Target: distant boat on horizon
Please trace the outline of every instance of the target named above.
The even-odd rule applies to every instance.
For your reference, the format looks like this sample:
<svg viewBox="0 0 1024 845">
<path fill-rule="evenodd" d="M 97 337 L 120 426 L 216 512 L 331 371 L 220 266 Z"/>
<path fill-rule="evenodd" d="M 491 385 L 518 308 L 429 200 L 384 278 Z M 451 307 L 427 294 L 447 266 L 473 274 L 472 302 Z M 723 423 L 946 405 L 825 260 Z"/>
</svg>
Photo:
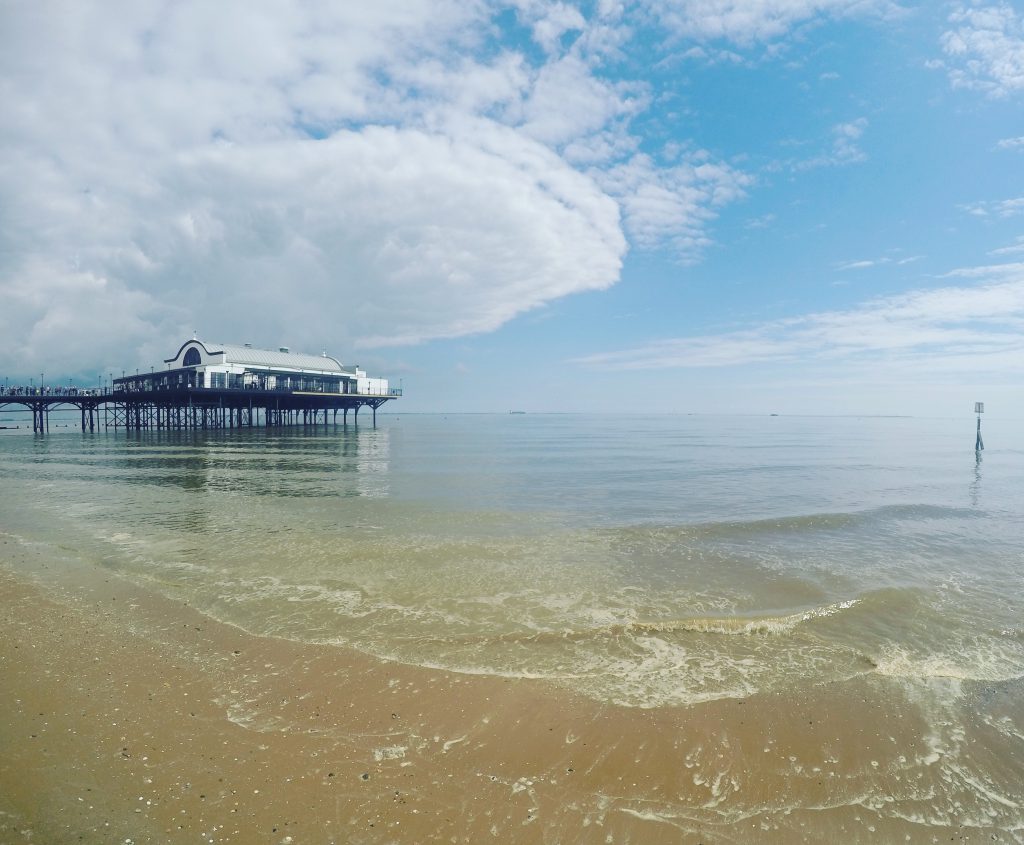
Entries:
<svg viewBox="0 0 1024 845">
<path fill-rule="evenodd" d="M 524 414 L 527 412 L 520 410 L 511 410 L 510 409 L 509 414 Z"/>
</svg>

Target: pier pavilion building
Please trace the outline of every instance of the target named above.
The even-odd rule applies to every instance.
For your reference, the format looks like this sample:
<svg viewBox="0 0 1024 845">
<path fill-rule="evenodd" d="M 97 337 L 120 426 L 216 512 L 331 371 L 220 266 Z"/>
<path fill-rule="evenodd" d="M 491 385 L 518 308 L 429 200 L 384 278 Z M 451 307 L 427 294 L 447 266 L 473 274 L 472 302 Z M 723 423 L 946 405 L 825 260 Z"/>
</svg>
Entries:
<svg viewBox="0 0 1024 845">
<path fill-rule="evenodd" d="M 351 395 L 389 395 L 388 379 L 372 378 L 356 366 L 346 367 L 334 357 L 295 352 L 283 346 L 275 350 L 256 348 L 251 345 L 213 344 L 193 338 L 182 345 L 174 356 L 164 360 L 167 369 L 113 379 L 113 391 L 141 392 L 146 391 L 175 390 L 184 388 L 274 391 Z"/>
</svg>

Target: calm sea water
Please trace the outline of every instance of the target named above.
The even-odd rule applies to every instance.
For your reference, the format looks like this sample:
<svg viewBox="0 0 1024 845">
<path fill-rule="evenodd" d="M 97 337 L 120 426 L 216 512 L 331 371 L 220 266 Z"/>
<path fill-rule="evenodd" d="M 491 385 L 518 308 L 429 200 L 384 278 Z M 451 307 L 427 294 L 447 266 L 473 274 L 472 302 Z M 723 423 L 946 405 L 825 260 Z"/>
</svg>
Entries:
<svg viewBox="0 0 1024 845">
<path fill-rule="evenodd" d="M 657 706 L 691 726 L 732 720 L 709 744 L 711 797 L 700 811 L 655 793 L 640 796 L 628 811 L 661 824 L 733 824 L 746 842 L 751 824 L 791 828 L 792 840 L 847 837 L 852 829 L 893 842 L 971 830 L 985 841 L 1024 841 L 1024 441 L 1016 424 L 986 419 L 987 452 L 974 455 L 974 420 L 510 415 L 434 416 L 383 416 L 378 427 L 162 433 L 0 433 L 0 535 L 43 551 L 49 578 L 64 565 L 118 574 L 252 633 L 345 647 L 389 660 L 472 674 L 527 678 L 611 705 L 624 723 Z M 808 706 L 838 727 L 826 736 L 806 732 L 788 716 Z M 247 704 L 225 691 L 228 714 L 248 725 Z M 831 807 L 839 828 L 804 828 L 822 823 Z"/>
<path fill-rule="evenodd" d="M 1024 675 L 1024 442 L 1012 425 L 986 422 L 989 451 L 978 461 L 973 450 L 973 420 L 673 416 L 469 415 L 382 417 L 378 428 L 83 435 L 73 431 L 41 437 L 9 432 L 0 437 L 0 529 L 25 541 L 47 543 L 196 606 L 210 615 L 255 633 L 342 645 L 388 659 L 472 673 L 551 679 L 603 701 L 634 707 L 679 705 L 838 680 L 869 672 L 892 678 L 1012 682 Z"/>
</svg>

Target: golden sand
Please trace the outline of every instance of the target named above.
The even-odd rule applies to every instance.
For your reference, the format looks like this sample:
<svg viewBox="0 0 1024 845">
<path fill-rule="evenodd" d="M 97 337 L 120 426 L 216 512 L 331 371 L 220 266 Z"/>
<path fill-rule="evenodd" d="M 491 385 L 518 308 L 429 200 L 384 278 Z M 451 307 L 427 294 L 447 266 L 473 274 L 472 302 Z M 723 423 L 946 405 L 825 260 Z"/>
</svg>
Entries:
<svg viewBox="0 0 1024 845">
<path fill-rule="evenodd" d="M 27 576 L 44 566 L 10 542 L 0 545 L 0 690 L 0 843 L 374 843 L 403 842 L 600 843 L 837 842 L 1014 841 L 995 817 L 988 826 L 926 813 L 908 820 L 894 817 L 887 805 L 929 792 L 906 759 L 928 754 L 929 727 L 915 709 L 878 694 L 873 675 L 788 696 L 757 696 L 681 708 L 645 710 L 604 705 L 536 681 L 466 676 L 386 663 L 343 649 L 255 637 L 119 579 L 85 569 L 50 580 Z"/>
</svg>

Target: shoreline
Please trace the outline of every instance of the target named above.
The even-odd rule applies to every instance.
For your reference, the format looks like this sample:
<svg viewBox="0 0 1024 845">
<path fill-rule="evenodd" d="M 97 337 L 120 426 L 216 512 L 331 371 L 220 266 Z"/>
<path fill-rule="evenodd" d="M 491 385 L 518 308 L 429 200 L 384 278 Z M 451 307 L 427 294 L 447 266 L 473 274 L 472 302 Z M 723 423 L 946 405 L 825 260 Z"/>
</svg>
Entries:
<svg viewBox="0 0 1024 845">
<path fill-rule="evenodd" d="M 350 842 L 677 843 L 833 841 L 912 841 L 966 834 L 969 841 L 1019 841 L 1020 832 L 1000 827 L 1020 812 L 993 819 L 898 818 L 886 806 L 897 789 L 912 801 L 911 783 L 901 782 L 901 759 L 927 756 L 931 724 L 908 703 L 879 694 L 883 680 L 870 676 L 810 690 L 647 710 L 603 704 L 537 681 L 456 674 L 377 660 L 345 649 L 253 636 L 95 567 L 55 565 L 34 548 L 18 547 L 6 535 L 0 546 L 0 682 L 9 702 L 0 730 L 0 834 L 8 840 L 123 842 Z"/>
</svg>

